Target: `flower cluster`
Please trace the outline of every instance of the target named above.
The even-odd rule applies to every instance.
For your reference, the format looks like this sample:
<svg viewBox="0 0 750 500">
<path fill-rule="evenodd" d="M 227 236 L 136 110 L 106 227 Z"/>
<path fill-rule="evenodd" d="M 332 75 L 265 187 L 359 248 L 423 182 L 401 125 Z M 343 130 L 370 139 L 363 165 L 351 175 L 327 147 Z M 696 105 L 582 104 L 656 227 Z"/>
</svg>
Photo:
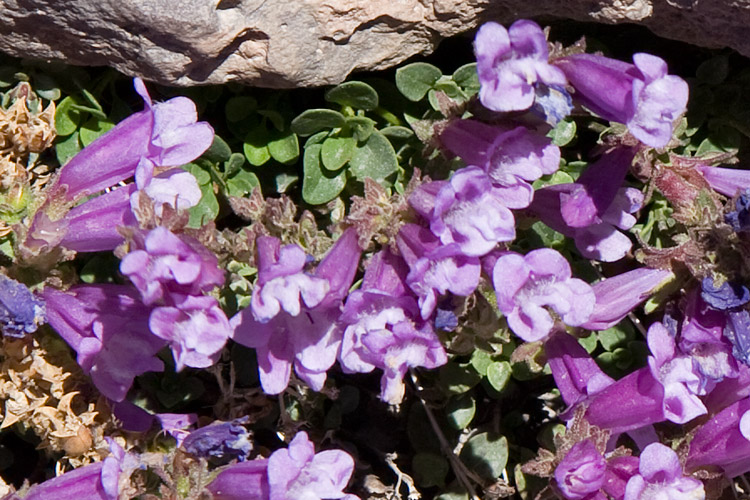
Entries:
<svg viewBox="0 0 750 500">
<path fill-rule="evenodd" d="M 205 196 L 195 177 L 180 167 L 201 157 L 214 141 L 213 128 L 197 119 L 196 105 L 184 96 L 154 104 L 140 79 L 134 85 L 146 108 L 125 119 L 62 166 L 46 189 L 36 212 L 17 228 L 20 263 L 11 274 L 32 287 L 0 274 L 0 318 L 3 335 L 23 340 L 45 320 L 75 353 L 77 362 L 126 430 L 143 433 L 156 422 L 177 441 L 167 468 L 163 452 L 138 456 L 111 442 L 110 457 L 23 490 L 24 498 L 120 498 L 148 482 L 134 472 L 149 468 L 166 485 L 174 474 L 198 494 L 218 500 L 358 499 L 347 490 L 356 460 L 344 450 L 316 451 L 306 432 L 298 432 L 284 449 L 269 432 L 256 439 L 249 427 L 271 418 L 281 421 L 276 437 L 315 423 L 313 391 L 325 396 L 327 430 L 345 412 L 341 378 L 378 371 L 381 386 L 373 391 L 396 415 L 412 395 L 422 400 L 433 428 L 441 431 L 431 407 L 470 404 L 471 412 L 485 411 L 488 399 L 455 398 L 439 386 L 492 386 L 491 398 L 509 383 L 494 368 L 506 369 L 513 398 L 530 376 L 545 377 L 544 410 L 568 423 L 538 441 L 555 445 L 515 471 L 548 477 L 547 493 L 568 500 L 706 499 L 726 480 L 750 472 L 750 300 L 747 235 L 750 228 L 750 174 L 691 157 L 678 125 L 687 107 L 688 83 L 668 73 L 665 61 L 651 54 L 635 53 L 630 63 L 548 44 L 545 32 L 534 22 L 521 19 L 508 28 L 492 22 L 479 28 L 474 44 L 479 96 L 448 105 L 432 130 L 434 170 L 398 169 L 398 175 L 416 173 L 408 184 L 399 179 L 390 212 L 372 202 L 373 185 L 350 206 L 377 214 L 375 223 L 344 215 L 347 201 L 332 202 L 325 213 L 334 223 L 323 238 L 310 211 L 296 221 L 293 204 L 286 199 L 264 201 L 257 189 L 248 200 L 223 192 L 227 206 L 252 223 L 240 229 L 209 223 L 189 228 L 187 211 Z M 143 393 L 152 371 L 179 378 L 191 370 L 211 368 L 221 395 L 207 406 L 227 420 L 210 423 L 196 413 L 160 413 Z M 78 263 L 60 265 L 42 285 L 27 268 L 49 270 L 77 253 L 115 252 L 120 272 L 108 282 L 79 283 L 69 276 Z M 598 147 L 567 153 L 557 134 L 583 117 L 597 123 Z M 686 228 L 670 248 L 653 232 L 662 227 L 639 212 L 658 203 L 673 205 L 662 225 Z M 319 152 L 343 139 L 338 130 L 326 139 L 311 137 L 308 152 Z M 434 375 L 435 395 L 417 383 L 425 371 L 446 366 Z M 456 366 L 474 371 L 455 385 L 451 377 Z M 341 115 L 345 128 L 366 123 L 364 117 Z M 249 389 L 239 397 L 234 391 L 238 371 Z M 529 417 L 525 408 L 496 422 Z M 643 335 L 622 326 L 628 315 Z M 633 311 L 648 300 L 644 316 L 637 318 Z M 430 96 L 442 104 L 451 96 L 437 92 Z M 600 353 L 605 344 L 626 346 Z M 156 390 L 169 401 L 164 382 Z M 437 459 L 427 452 L 413 461 Z"/>
</svg>

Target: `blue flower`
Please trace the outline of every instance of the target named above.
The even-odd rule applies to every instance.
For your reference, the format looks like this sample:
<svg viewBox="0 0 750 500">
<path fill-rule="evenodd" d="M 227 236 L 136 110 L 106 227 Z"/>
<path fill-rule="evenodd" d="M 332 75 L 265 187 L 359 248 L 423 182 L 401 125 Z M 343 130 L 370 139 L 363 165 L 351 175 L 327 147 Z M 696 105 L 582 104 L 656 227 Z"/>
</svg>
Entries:
<svg viewBox="0 0 750 500">
<path fill-rule="evenodd" d="M 716 310 L 727 310 L 736 308 L 742 306 L 750 301 L 750 290 L 741 284 L 729 282 L 725 282 L 717 288 L 714 284 L 712 277 L 705 277 L 702 282 L 702 291 L 701 295 L 704 301 Z"/>
<path fill-rule="evenodd" d="M 44 323 L 45 310 L 43 301 L 32 294 L 26 286 L 0 273 L 0 321 L 3 335 L 20 338 L 27 334 L 35 332 L 39 324 Z"/>
<path fill-rule="evenodd" d="M 746 190 L 737 198 L 735 210 L 728 212 L 725 216 L 726 223 L 730 225 L 735 232 L 747 231 L 750 230 L 750 190 Z"/>
<path fill-rule="evenodd" d="M 196 456 L 213 459 L 222 463 L 227 463 L 235 458 L 243 462 L 252 450 L 252 443 L 250 439 L 250 434 L 241 424 L 245 422 L 247 418 L 235 420 L 231 422 L 218 422 L 198 429 L 185 438 L 182 444 L 182 448 L 189 453 Z"/>
</svg>

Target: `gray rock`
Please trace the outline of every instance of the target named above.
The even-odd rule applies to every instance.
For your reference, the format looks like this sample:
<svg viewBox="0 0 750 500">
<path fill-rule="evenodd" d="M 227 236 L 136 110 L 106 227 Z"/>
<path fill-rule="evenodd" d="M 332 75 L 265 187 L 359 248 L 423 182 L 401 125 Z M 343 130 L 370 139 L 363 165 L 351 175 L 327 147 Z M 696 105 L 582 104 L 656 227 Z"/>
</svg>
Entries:
<svg viewBox="0 0 750 500">
<path fill-rule="evenodd" d="M 750 38 L 745 35 L 750 22 L 750 0 L 449 0 L 0 0 L 0 51 L 16 56 L 59 60 L 78 65 L 105 65 L 167 85 L 209 84 L 236 81 L 258 86 L 281 88 L 339 83 L 353 70 L 379 70 L 399 63 L 417 53 L 430 53 L 440 40 L 472 29 L 491 18 L 505 23 L 523 17 L 555 17 L 609 23 L 636 22 L 647 26 L 659 35 L 709 47 L 730 47 L 750 57 Z"/>
</svg>

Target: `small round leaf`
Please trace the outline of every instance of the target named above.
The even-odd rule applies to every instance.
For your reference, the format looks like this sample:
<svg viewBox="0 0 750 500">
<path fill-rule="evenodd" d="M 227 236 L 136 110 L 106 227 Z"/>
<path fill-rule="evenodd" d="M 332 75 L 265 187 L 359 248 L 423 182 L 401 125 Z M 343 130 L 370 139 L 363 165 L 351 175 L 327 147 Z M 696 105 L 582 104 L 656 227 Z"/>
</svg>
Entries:
<svg viewBox="0 0 750 500">
<path fill-rule="evenodd" d="M 442 71 L 438 68 L 430 64 L 422 62 L 416 62 L 402 67 L 397 70 L 395 78 L 397 88 L 408 99 L 412 101 L 420 101 L 442 76 Z"/>
<path fill-rule="evenodd" d="M 466 428 L 471 422 L 475 415 L 476 409 L 475 399 L 466 395 L 461 397 L 452 398 L 446 406 L 446 411 L 448 422 L 456 429 L 460 430 Z"/>
<path fill-rule="evenodd" d="M 502 392 L 509 380 L 511 375 L 511 365 L 506 361 L 499 362 L 495 362 L 489 365 L 487 369 L 487 379 L 491 386 L 498 392 Z"/>
<path fill-rule="evenodd" d="M 477 473 L 481 476 L 489 480 L 493 480 L 500 476 L 508 461 L 508 446 L 507 439 L 503 436 L 495 433 L 485 432 L 474 436 L 466 443 L 461 452 L 460 458 L 469 469 Z"/>
<path fill-rule="evenodd" d="M 305 202 L 314 205 L 322 204 L 332 200 L 344 189 L 346 182 L 346 170 L 342 169 L 338 172 L 329 172 L 322 168 L 320 158 L 322 145 L 315 144 L 305 148 L 303 165 L 304 175 L 302 190 L 302 196 Z"/>
<path fill-rule="evenodd" d="M 345 123 L 345 118 L 341 113 L 328 109 L 311 109 L 305 111 L 296 117 L 291 123 L 291 130 L 302 137 L 311 135 L 322 130 L 337 128 L 342 127 Z"/>
<path fill-rule="evenodd" d="M 341 84 L 327 91 L 325 95 L 325 100 L 344 106 L 349 106 L 356 109 L 368 110 L 372 110 L 378 107 L 379 101 L 377 92 L 369 85 L 363 82 L 357 81 L 349 81 Z"/>
<path fill-rule="evenodd" d="M 382 184 L 388 176 L 389 176 L 398 170 L 398 160 L 394 149 L 390 142 L 380 132 L 374 131 L 365 144 L 356 149 L 349 163 L 351 172 L 358 180 L 362 181 L 366 178 L 371 178 Z"/>
<path fill-rule="evenodd" d="M 321 156 L 322 164 L 324 168 L 330 171 L 336 171 L 343 167 L 351 159 L 356 147 L 356 140 L 352 137 L 341 136 L 343 137 L 329 137 L 322 142 Z"/>
</svg>

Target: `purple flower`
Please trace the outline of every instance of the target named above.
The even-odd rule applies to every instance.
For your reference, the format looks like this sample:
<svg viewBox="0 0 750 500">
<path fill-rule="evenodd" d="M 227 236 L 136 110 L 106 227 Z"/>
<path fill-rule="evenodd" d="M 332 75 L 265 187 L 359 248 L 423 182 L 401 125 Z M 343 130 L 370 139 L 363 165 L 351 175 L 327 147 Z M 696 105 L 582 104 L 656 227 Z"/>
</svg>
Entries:
<svg viewBox="0 0 750 500">
<path fill-rule="evenodd" d="M 93 463 L 76 469 L 36 485 L 32 486 L 24 498 L 26 500 L 79 500 L 84 498 L 88 500 L 118 500 L 120 489 L 119 483 L 121 478 L 128 479 L 130 475 L 138 466 L 135 458 L 126 453 L 115 442 L 110 440 L 110 455 L 101 462 Z"/>
<path fill-rule="evenodd" d="M 535 93 L 535 85 L 539 82 L 549 85 L 565 86 L 567 82 L 564 73 L 548 63 L 548 55 L 547 42 L 543 31 L 535 22 L 527 20 L 519 20 L 512 24 L 509 30 L 494 22 L 485 23 L 477 33 L 474 44 L 477 61 L 477 69 L 481 86 L 479 94 L 482 104 L 489 109 L 497 111 L 512 111 L 528 109 L 534 103 Z"/>
<path fill-rule="evenodd" d="M 143 192 L 153 201 L 155 214 L 161 216 L 165 204 L 176 210 L 186 210 L 197 205 L 202 197 L 202 193 L 195 177 L 189 172 L 176 168 L 167 171 L 152 177 L 146 186 L 140 188 L 131 198 L 131 205 L 137 202 L 136 196 Z"/>
<path fill-rule="evenodd" d="M 348 292 L 357 269 L 360 255 L 356 232 L 349 228 L 340 237 L 313 273 L 313 277 L 325 280 L 328 284 L 328 294 L 313 308 L 303 307 L 295 317 L 284 311 L 277 314 L 269 321 L 262 323 L 255 319 L 252 308 L 244 308 L 232 318 L 230 324 L 233 330 L 233 339 L 243 345 L 256 349 L 262 388 L 268 394 L 279 394 L 287 387 L 292 367 L 300 378 L 307 382 L 313 390 L 321 390 L 326 379 L 326 372 L 335 362 L 343 331 L 336 322 L 340 315 L 341 302 Z"/>
<path fill-rule="evenodd" d="M 177 371 L 181 370 L 186 366 L 197 368 L 205 368 L 214 364 L 226 342 L 231 337 L 232 331 L 228 319 L 215 298 L 210 296 L 200 296 L 186 295 L 173 306 L 157 307 L 151 312 L 149 319 L 149 328 L 154 335 L 168 342 L 174 356 Z"/>
<path fill-rule="evenodd" d="M 320 304 L 328 293 L 330 284 L 326 280 L 304 272 L 307 261 L 307 256 L 302 248 L 294 244 L 281 247 L 279 238 L 262 236 L 256 239 L 256 246 L 258 253 L 258 275 L 251 301 L 251 308 L 256 320 L 265 323 L 277 315 L 282 309 L 293 317 L 299 315 L 302 308 L 301 302 L 308 308 L 313 308 Z"/>
<path fill-rule="evenodd" d="M 232 460 L 244 461 L 252 450 L 252 443 L 250 439 L 250 434 L 241 424 L 247 422 L 247 417 L 229 422 L 215 422 L 191 432 L 182 442 L 181 446 L 186 452 L 198 457 L 209 458 L 213 463 L 224 464 Z"/>
<path fill-rule="evenodd" d="M 721 467 L 729 479 L 750 472 L 750 398 L 745 398 L 728 406 L 720 412 L 713 416 L 696 430 L 691 441 L 686 463 L 687 470 L 694 470 L 701 467 L 714 466 Z"/>
<path fill-rule="evenodd" d="M 124 226 L 137 227 L 138 223 L 131 209 L 131 196 L 137 192 L 135 184 L 130 184 L 112 190 L 85 202 L 73 208 L 60 222 L 64 228 L 60 233 L 61 238 L 57 241 L 49 237 L 45 238 L 46 242 L 53 246 L 59 244 L 65 248 L 79 252 L 111 251 L 124 242 L 124 238 L 117 229 Z M 44 218 L 36 217 L 33 224 L 44 224 Z"/>
<path fill-rule="evenodd" d="M 268 459 L 258 459 L 234 464 L 223 469 L 207 487 L 212 495 L 213 500 L 269 500 L 268 465 Z"/>
<path fill-rule="evenodd" d="M 632 135 L 645 144 L 652 147 L 664 147 L 671 140 L 675 120 L 685 112 L 688 96 L 688 84 L 677 76 L 667 75 L 667 64 L 657 56 L 637 52 L 633 57 L 633 65 L 594 54 L 577 54 L 554 60 L 555 66 L 561 69 L 575 90 L 575 97 L 586 107 L 604 119 L 626 124 Z"/>
<path fill-rule="evenodd" d="M 354 468 L 354 462 L 350 455 L 340 450 L 327 450 L 316 454 L 313 446 L 305 432 L 298 432 L 287 448 L 275 451 L 268 459 L 268 480 L 270 493 L 269 500 L 316 500 L 333 499 L 358 500 L 357 496 L 342 492 L 348 483 Z"/>
<path fill-rule="evenodd" d="M 678 500 L 705 500 L 705 493 L 703 483 L 697 479 L 684 475 L 678 456 L 671 448 L 659 443 L 654 443 L 647 446 L 640 455 L 639 473 L 630 478 L 626 486 L 624 500 L 648 500 L 653 499 Z"/>
<path fill-rule="evenodd" d="M 592 424 L 603 429 L 609 429 L 614 434 L 620 433 L 636 429 L 665 420 L 663 404 L 664 398 L 664 388 L 653 376 L 648 366 L 644 367 L 618 380 L 581 403 L 587 405 L 586 418 Z"/>
<path fill-rule="evenodd" d="M 499 309 L 507 318 L 508 325 L 515 334 L 526 341 L 531 342 L 543 339 L 550 333 L 555 322 L 546 307 L 551 307 L 561 318 L 564 323 L 573 326 L 581 325 L 588 320 L 593 310 L 595 302 L 594 292 L 589 285 L 580 279 L 572 278 L 570 266 L 566 259 L 555 250 L 543 248 L 529 252 L 526 256 L 511 252 L 500 253 L 492 268 L 492 279 L 496 294 Z"/>
<path fill-rule="evenodd" d="M 701 298 L 697 290 L 693 290 L 688 293 L 680 336 L 679 347 L 682 352 L 690 356 L 704 378 L 712 384 L 718 383 L 726 377 L 734 378 L 739 376 L 738 366 L 732 354 L 732 345 L 723 334 L 725 328 L 727 324 L 727 314 L 709 307 Z"/>
<path fill-rule="evenodd" d="M 604 155 L 587 169 L 575 183 L 553 185 L 538 190 L 529 209 L 551 228 L 574 239 L 577 247 L 585 257 L 609 262 L 618 260 L 626 255 L 632 245 L 630 239 L 616 229 L 628 230 L 635 224 L 636 220 L 631 214 L 640 209 L 643 201 L 643 194 L 637 189 L 620 187 L 632 162 L 634 153 L 633 149 L 615 149 Z"/>
<path fill-rule="evenodd" d="M 745 189 L 736 200 L 735 209 L 725 214 L 725 222 L 731 226 L 735 232 L 750 231 L 750 189 Z"/>
<path fill-rule="evenodd" d="M 743 310 L 736 311 L 730 311 L 728 314 L 728 321 L 724 329 L 724 334 L 733 346 L 732 353 L 735 358 L 746 365 L 750 365 L 750 312 Z"/>
<path fill-rule="evenodd" d="M 163 364 L 155 355 L 165 345 L 164 341 L 152 335 L 148 328 L 149 309 L 141 303 L 136 291 L 127 286 L 103 284 L 74 287 L 66 293 L 47 287 L 43 294 L 47 307 L 48 322 L 77 353 L 77 360 L 83 371 L 91 376 L 94 384 L 102 394 L 115 401 L 122 401 L 136 376 L 149 371 L 163 371 Z"/>
<path fill-rule="evenodd" d="M 605 374 L 591 357 L 575 338 L 563 331 L 559 330 L 552 333 L 545 342 L 545 351 L 553 377 L 564 401 L 568 406 L 572 407 L 588 397 L 601 391 L 613 383 L 613 379 Z"/>
<path fill-rule="evenodd" d="M 457 244 L 441 245 L 439 241 L 428 229 L 412 224 L 405 224 L 401 228 L 397 237 L 398 247 L 410 270 L 405 282 L 417 296 L 422 318 L 427 319 L 435 310 L 438 297 L 448 292 L 461 296 L 469 296 L 478 286 L 481 270 L 479 258 L 464 256 Z"/>
<path fill-rule="evenodd" d="M 0 326 L 4 336 L 20 338 L 37 330 L 38 325 L 45 322 L 45 306 L 43 301 L 37 297 L 24 285 L 0 273 Z"/>
<path fill-rule="evenodd" d="M 699 164 L 696 168 L 704 177 L 711 187 L 716 191 L 729 197 L 733 197 L 739 192 L 743 191 L 750 188 L 750 170 L 714 167 Z"/>
<path fill-rule="evenodd" d="M 691 357 L 678 353 L 674 339 L 661 323 L 653 323 L 648 331 L 647 338 L 649 348 L 653 354 L 648 359 L 649 367 L 654 378 L 660 382 L 664 389 L 663 408 L 666 419 L 679 424 L 685 423 L 707 412 L 706 408 L 698 396 L 707 394 L 706 381 L 695 367 Z"/>
<path fill-rule="evenodd" d="M 206 122 L 197 122 L 197 113 L 194 103 L 186 97 L 177 97 L 163 103 L 153 104 L 142 80 L 136 77 L 134 84 L 136 90 L 144 100 L 146 109 L 129 117 L 85 148 L 61 169 L 61 173 L 50 192 L 65 189 L 65 199 L 72 200 L 101 191 L 136 174 L 140 189 L 144 189 L 153 175 L 153 166 L 180 166 L 198 157 L 211 145 L 214 134 L 213 129 Z"/>
<path fill-rule="evenodd" d="M 702 290 L 701 296 L 706 303 L 717 310 L 723 311 L 737 308 L 749 302 L 750 300 L 750 290 L 742 284 L 726 281 L 718 287 L 715 286 L 713 279 L 709 277 L 705 277 L 701 283 Z"/>
<path fill-rule="evenodd" d="M 367 373 L 378 367 L 384 372 L 381 382 L 381 399 L 390 404 L 400 404 L 404 394 L 403 378 L 409 368 L 419 366 L 434 368 L 447 363 L 447 356 L 431 326 L 420 318 L 416 301 L 409 296 L 403 295 L 404 287 L 398 284 L 400 266 L 397 257 L 382 251 L 373 257 L 366 271 L 362 289 L 352 292 L 348 297 L 340 320 L 345 326 L 339 358 L 344 371 Z M 376 288 L 371 284 L 387 284 L 382 288 Z"/>
<path fill-rule="evenodd" d="M 160 226 L 146 233 L 144 237 L 138 237 L 134 243 L 134 249 L 123 258 L 120 265 L 121 272 L 127 276 L 141 293 L 145 304 L 151 305 L 159 302 L 171 304 L 170 294 L 196 295 L 209 290 L 224 283 L 224 273 L 218 266 L 216 257 L 198 241 L 185 235 L 175 235 L 165 228 Z"/>
<path fill-rule="evenodd" d="M 580 326 L 584 328 L 594 330 L 604 330 L 610 328 L 618 323 L 638 305 L 649 297 L 651 292 L 671 276 L 669 271 L 645 268 L 639 268 L 599 281 L 592 286 L 596 299 L 596 303 L 589 320 Z"/>
<path fill-rule="evenodd" d="M 160 413 L 155 415 L 159 422 L 162 428 L 162 431 L 175 438 L 177 447 L 181 446 L 181 445 L 184 440 L 190 433 L 187 429 L 197 423 L 198 417 L 195 413 L 184 414 Z"/>
<path fill-rule="evenodd" d="M 523 208 L 531 202 L 534 194 L 532 187 L 526 182 L 535 180 L 546 174 L 552 174 L 559 168 L 560 158 L 560 150 L 550 139 L 520 126 L 513 128 L 489 125 L 475 120 L 456 120 L 441 133 L 440 140 L 444 147 L 462 158 L 466 164 L 480 167 L 490 176 L 495 186 L 509 188 L 508 196 L 513 195 L 518 201 L 509 208 Z"/>
<path fill-rule="evenodd" d="M 515 220 L 509 208 L 521 208 L 527 206 L 526 194 L 522 193 L 520 198 L 514 194 L 507 196 L 509 190 L 493 187 L 490 177 L 478 167 L 468 167 L 456 171 L 449 181 L 436 181 L 421 185 L 409 200 L 411 205 L 428 220 L 432 231 L 444 244 L 456 243 L 464 254 L 470 256 L 481 256 L 489 252 L 500 242 L 513 240 L 515 236 Z"/>
<path fill-rule="evenodd" d="M 587 439 L 576 443 L 568 452 L 555 470 L 554 475 L 557 486 L 565 498 L 569 500 L 578 500 L 589 499 L 603 487 L 605 482 L 607 463 L 592 441 Z"/>
</svg>

